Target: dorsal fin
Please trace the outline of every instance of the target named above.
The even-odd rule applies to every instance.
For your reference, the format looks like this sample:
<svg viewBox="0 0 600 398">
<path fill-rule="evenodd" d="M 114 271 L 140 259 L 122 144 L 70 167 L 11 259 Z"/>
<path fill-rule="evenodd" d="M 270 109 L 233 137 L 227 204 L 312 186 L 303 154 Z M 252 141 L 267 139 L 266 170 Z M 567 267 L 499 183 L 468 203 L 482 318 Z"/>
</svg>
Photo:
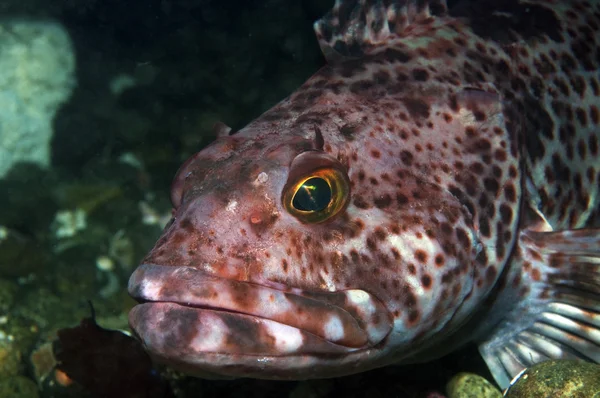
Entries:
<svg viewBox="0 0 600 398">
<path fill-rule="evenodd" d="M 314 27 L 321 49 L 328 62 L 334 62 L 339 59 L 358 58 L 369 48 L 383 43 L 392 36 L 400 34 L 413 22 L 447 14 L 446 0 L 336 0 L 333 9 L 321 19 L 315 22 Z"/>
</svg>

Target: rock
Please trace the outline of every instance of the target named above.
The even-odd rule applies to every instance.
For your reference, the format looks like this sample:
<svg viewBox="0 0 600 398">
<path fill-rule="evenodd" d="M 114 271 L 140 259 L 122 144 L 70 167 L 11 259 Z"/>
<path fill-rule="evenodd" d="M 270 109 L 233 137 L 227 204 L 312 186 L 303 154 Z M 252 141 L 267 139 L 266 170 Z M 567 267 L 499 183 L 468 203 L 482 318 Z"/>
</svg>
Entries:
<svg viewBox="0 0 600 398">
<path fill-rule="evenodd" d="M 47 342 L 36 348 L 30 355 L 30 363 L 36 382 L 41 386 L 44 381 L 54 370 L 57 363 L 53 351 L 52 344 L 51 342 Z"/>
<path fill-rule="evenodd" d="M 50 164 L 50 141 L 53 133 L 52 122 L 55 114 L 59 108 L 69 97 L 75 85 L 75 57 L 70 38 L 64 28 L 56 23 L 50 22 L 28 21 L 20 19 L 14 21 L 6 20 L 0 23 L 0 69 L 2 73 L 0 77 L 0 178 L 17 162 L 32 162 L 44 167 Z"/>
<path fill-rule="evenodd" d="M 484 378 L 478 375 L 470 373 L 459 373 L 452 378 L 448 383 L 446 387 L 448 398 L 502 398 L 501 392 L 488 381 Z"/>
<path fill-rule="evenodd" d="M 600 398 L 600 365 L 580 361 L 568 360 L 551 360 L 534 365 L 527 369 L 520 376 L 506 391 L 505 397 L 512 398 L 560 397 L 579 398 Z"/>
<path fill-rule="evenodd" d="M 6 335 L 4 331 L 0 331 L 0 379 L 13 377 L 19 374 L 22 370 L 21 358 L 22 359 L 21 353 L 11 335 Z M 12 395 L 4 395 L 0 394 L 3 397 Z"/>
<path fill-rule="evenodd" d="M 39 396 L 36 384 L 31 380 L 25 377 L 21 376 L 18 376 L 5 379 L 0 379 L 0 397 L 26 398 L 35 398 L 39 397 Z"/>
</svg>

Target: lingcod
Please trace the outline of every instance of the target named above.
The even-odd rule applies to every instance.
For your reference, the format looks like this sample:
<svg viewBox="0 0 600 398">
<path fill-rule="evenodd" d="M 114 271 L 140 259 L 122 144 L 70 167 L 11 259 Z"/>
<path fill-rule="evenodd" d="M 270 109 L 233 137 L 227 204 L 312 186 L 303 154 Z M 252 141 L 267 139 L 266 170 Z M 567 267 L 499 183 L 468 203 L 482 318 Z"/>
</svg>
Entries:
<svg viewBox="0 0 600 398">
<path fill-rule="evenodd" d="M 392 364 L 407 364 L 433 360 L 468 344 L 475 344 L 497 382 L 503 388 L 524 368 L 549 358 L 575 358 L 600 363 L 600 2 L 589 0 L 337 0 L 329 13 L 315 23 L 315 32 L 327 64 L 291 95 L 236 132 L 219 123 L 217 138 L 182 165 L 170 189 L 174 215 L 156 244 L 130 278 L 129 293 L 140 302 L 128 315 L 131 327 L 155 359 L 190 374 L 271 379 L 310 379 L 347 375 Z"/>
</svg>

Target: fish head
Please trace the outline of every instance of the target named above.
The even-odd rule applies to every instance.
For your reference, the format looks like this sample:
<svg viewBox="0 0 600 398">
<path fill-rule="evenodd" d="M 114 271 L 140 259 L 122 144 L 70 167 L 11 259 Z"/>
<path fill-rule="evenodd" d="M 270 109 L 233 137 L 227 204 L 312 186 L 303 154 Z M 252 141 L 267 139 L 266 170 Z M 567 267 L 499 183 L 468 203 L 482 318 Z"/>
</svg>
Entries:
<svg viewBox="0 0 600 398">
<path fill-rule="evenodd" d="M 332 138 L 323 150 L 323 135 L 339 128 L 326 119 L 319 127 L 305 122 L 299 134 L 275 135 L 255 131 L 253 124 L 235 135 L 220 138 L 186 162 L 175 177 L 172 190 L 173 218 L 158 241 L 130 278 L 129 293 L 141 303 L 130 312 L 130 324 L 153 358 L 191 374 L 217 373 L 222 375 L 278 379 L 307 379 L 354 373 L 413 356 L 415 352 L 436 341 L 435 336 L 454 322 L 472 287 L 473 260 L 477 251 L 469 212 L 453 195 L 413 174 L 408 167 L 385 176 L 379 185 L 370 184 L 361 171 L 369 166 L 368 159 L 355 155 L 361 150 Z"/>
</svg>

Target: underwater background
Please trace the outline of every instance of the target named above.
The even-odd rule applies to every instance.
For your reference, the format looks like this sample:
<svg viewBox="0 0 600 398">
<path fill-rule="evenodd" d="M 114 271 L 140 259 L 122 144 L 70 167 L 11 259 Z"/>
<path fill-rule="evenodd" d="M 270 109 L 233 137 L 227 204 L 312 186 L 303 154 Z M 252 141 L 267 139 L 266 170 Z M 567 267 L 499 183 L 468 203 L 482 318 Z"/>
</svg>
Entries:
<svg viewBox="0 0 600 398">
<path fill-rule="evenodd" d="M 324 63 L 311 24 L 330 9 L 333 1 L 300 0 L 1 0 L 0 15 L 0 397 L 18 397 L 171 396 L 184 397 L 327 397 L 332 396 L 441 397 L 447 380 L 459 372 L 470 371 L 492 379 L 473 346 L 430 364 L 390 367 L 343 378 L 296 382 L 281 382 L 258 380 L 200 380 L 156 366 L 150 376 L 164 381 L 163 389 L 134 395 L 119 392 L 119 384 L 107 370 L 122 359 L 117 352 L 93 337 L 77 350 L 90 356 L 70 360 L 87 362 L 96 387 L 85 386 L 54 370 L 60 330 L 75 327 L 95 312 L 95 322 L 104 329 L 128 330 L 127 313 L 135 303 L 127 294 L 127 280 L 141 258 L 152 247 L 170 216 L 169 187 L 175 172 L 186 159 L 213 140 L 212 126 L 219 120 L 237 130 L 297 88 Z M 67 345 L 79 337 L 64 333 L 59 343 Z M 112 385 L 109 394 L 97 386 Z"/>
</svg>

